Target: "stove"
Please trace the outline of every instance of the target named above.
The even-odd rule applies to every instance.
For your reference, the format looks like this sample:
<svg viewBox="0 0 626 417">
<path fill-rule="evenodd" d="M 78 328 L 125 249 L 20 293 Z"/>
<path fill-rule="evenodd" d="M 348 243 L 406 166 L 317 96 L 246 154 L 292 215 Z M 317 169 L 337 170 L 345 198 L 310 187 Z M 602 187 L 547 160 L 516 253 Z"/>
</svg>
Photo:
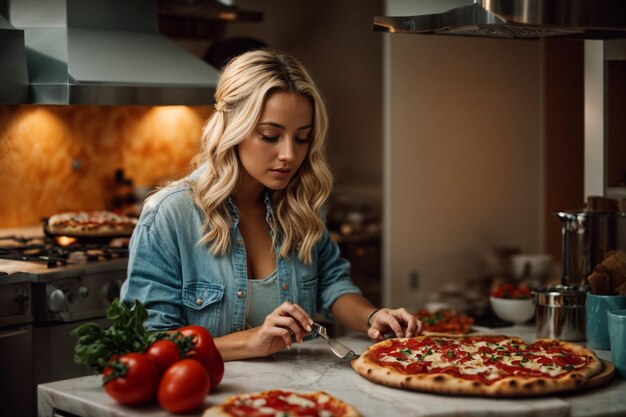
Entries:
<svg viewBox="0 0 626 417">
<path fill-rule="evenodd" d="M 36 415 L 36 384 L 91 374 L 88 368 L 76 365 L 73 360 L 73 349 L 76 339 L 69 333 L 83 323 L 94 322 L 106 327 L 108 323 L 105 314 L 112 301 L 119 296 L 120 288 L 126 276 L 128 252 L 128 239 L 115 239 L 103 241 L 82 241 L 71 238 L 45 236 L 41 225 L 10 229 L 0 228 L 0 356 L 3 360 L 3 370 L 0 374 L 0 397 L 6 397 L 6 401 L 0 401 L 0 415 L 22 415 L 31 417 Z"/>
</svg>

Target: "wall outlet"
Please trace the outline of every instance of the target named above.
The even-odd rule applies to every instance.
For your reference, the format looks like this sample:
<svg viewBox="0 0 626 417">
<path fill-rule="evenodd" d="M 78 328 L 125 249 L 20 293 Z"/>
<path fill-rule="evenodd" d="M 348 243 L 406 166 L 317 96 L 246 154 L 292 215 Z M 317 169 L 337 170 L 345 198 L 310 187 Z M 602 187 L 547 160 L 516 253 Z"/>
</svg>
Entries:
<svg viewBox="0 0 626 417">
<path fill-rule="evenodd" d="M 415 270 L 409 272 L 409 289 L 412 290 L 417 290 L 419 287 L 419 272 Z"/>
</svg>

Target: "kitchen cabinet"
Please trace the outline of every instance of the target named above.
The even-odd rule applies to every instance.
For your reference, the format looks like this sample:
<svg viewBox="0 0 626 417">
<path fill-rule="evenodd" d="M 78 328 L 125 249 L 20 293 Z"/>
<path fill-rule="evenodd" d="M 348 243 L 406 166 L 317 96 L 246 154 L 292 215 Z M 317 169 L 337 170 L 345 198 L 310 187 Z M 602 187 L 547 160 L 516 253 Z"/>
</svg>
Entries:
<svg viewBox="0 0 626 417">
<path fill-rule="evenodd" d="M 626 197 L 626 119 L 624 115 L 626 111 L 626 60 L 626 41 L 614 47 L 614 55 L 609 57 L 607 61 L 607 116 L 606 120 L 607 126 L 607 194 L 616 197 Z"/>
<path fill-rule="evenodd" d="M 624 92 L 626 88 L 626 40 L 618 39 L 603 41 L 585 41 L 585 196 L 594 195 L 603 195 L 616 198 L 626 198 L 626 120 L 623 116 L 626 109 L 626 96 Z"/>
<path fill-rule="evenodd" d="M 304 391 L 323 390 L 356 406 L 364 417 L 385 416 L 514 416 L 552 417 L 563 416 L 583 417 L 604 416 L 626 416 L 626 380 L 615 379 L 606 385 L 592 390 L 528 399 L 498 399 L 446 396 L 407 391 L 374 384 L 354 372 L 349 363 L 335 357 L 322 339 L 315 339 L 269 357 L 251 360 L 227 362 L 223 381 L 216 391 L 206 398 L 203 409 L 186 415 L 193 417 L 200 417 L 204 409 L 224 401 L 228 396 L 238 393 L 251 392 L 274 388 L 286 388 Z M 171 415 L 156 405 L 129 407 L 118 405 L 102 390 L 100 376 L 89 376 L 39 385 L 39 417 L 51 417 L 53 410 L 60 410 L 59 415 L 67 415 L 88 417 L 163 417 Z M 498 333 L 519 336 L 530 341 L 536 339 L 534 327 L 519 325 L 498 329 Z M 372 344 L 369 339 L 360 335 L 349 335 L 338 339 L 359 353 Z M 601 359 L 610 359 L 609 351 L 596 351 Z"/>
</svg>

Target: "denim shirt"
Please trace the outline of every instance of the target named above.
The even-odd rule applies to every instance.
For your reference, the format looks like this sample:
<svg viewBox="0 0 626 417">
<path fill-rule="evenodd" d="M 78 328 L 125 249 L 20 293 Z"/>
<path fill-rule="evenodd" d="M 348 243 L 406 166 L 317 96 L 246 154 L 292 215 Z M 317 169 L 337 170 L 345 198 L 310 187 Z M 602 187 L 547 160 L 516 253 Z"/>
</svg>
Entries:
<svg viewBox="0 0 626 417">
<path fill-rule="evenodd" d="M 245 329 L 247 297 L 247 272 L 246 247 L 238 227 L 239 212 L 232 202 L 228 202 L 232 215 L 230 233 L 232 250 L 223 256 L 213 256 L 208 245 L 199 244 L 205 214 L 194 202 L 190 185 L 183 183 L 177 186 L 164 189 L 153 195 L 145 204 L 130 243 L 128 278 L 122 286 L 121 299 L 126 303 L 140 300 L 148 311 L 147 327 L 151 330 L 166 330 L 192 324 L 204 326 L 216 337 Z M 302 264 L 294 253 L 284 258 L 277 256 L 276 261 L 280 291 L 280 302 L 289 301 L 300 305 L 312 317 L 319 313 L 329 320 L 333 320 L 330 310 L 333 304 L 341 295 L 361 292 L 349 278 L 349 262 L 340 256 L 339 249 L 326 228 L 321 238 L 315 246 L 311 265 Z M 266 219 L 271 215 L 270 201 L 266 194 Z"/>
</svg>

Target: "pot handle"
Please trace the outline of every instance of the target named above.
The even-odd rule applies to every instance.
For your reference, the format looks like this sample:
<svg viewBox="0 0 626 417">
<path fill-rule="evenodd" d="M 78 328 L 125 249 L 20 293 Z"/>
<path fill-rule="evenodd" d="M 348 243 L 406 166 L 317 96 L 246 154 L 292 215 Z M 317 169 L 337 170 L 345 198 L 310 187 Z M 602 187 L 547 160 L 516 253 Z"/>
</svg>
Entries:
<svg viewBox="0 0 626 417">
<path fill-rule="evenodd" d="M 570 250 L 569 245 L 569 241 L 566 237 L 567 232 L 577 231 L 578 226 L 577 217 L 571 213 L 563 212 L 556 212 L 551 213 L 561 221 L 561 235 L 562 245 L 561 243 L 562 252 L 561 257 L 563 270 L 562 271 L 561 284 L 565 286 L 569 285 L 569 266 L 567 261 L 568 257 L 567 257 Z"/>
</svg>

